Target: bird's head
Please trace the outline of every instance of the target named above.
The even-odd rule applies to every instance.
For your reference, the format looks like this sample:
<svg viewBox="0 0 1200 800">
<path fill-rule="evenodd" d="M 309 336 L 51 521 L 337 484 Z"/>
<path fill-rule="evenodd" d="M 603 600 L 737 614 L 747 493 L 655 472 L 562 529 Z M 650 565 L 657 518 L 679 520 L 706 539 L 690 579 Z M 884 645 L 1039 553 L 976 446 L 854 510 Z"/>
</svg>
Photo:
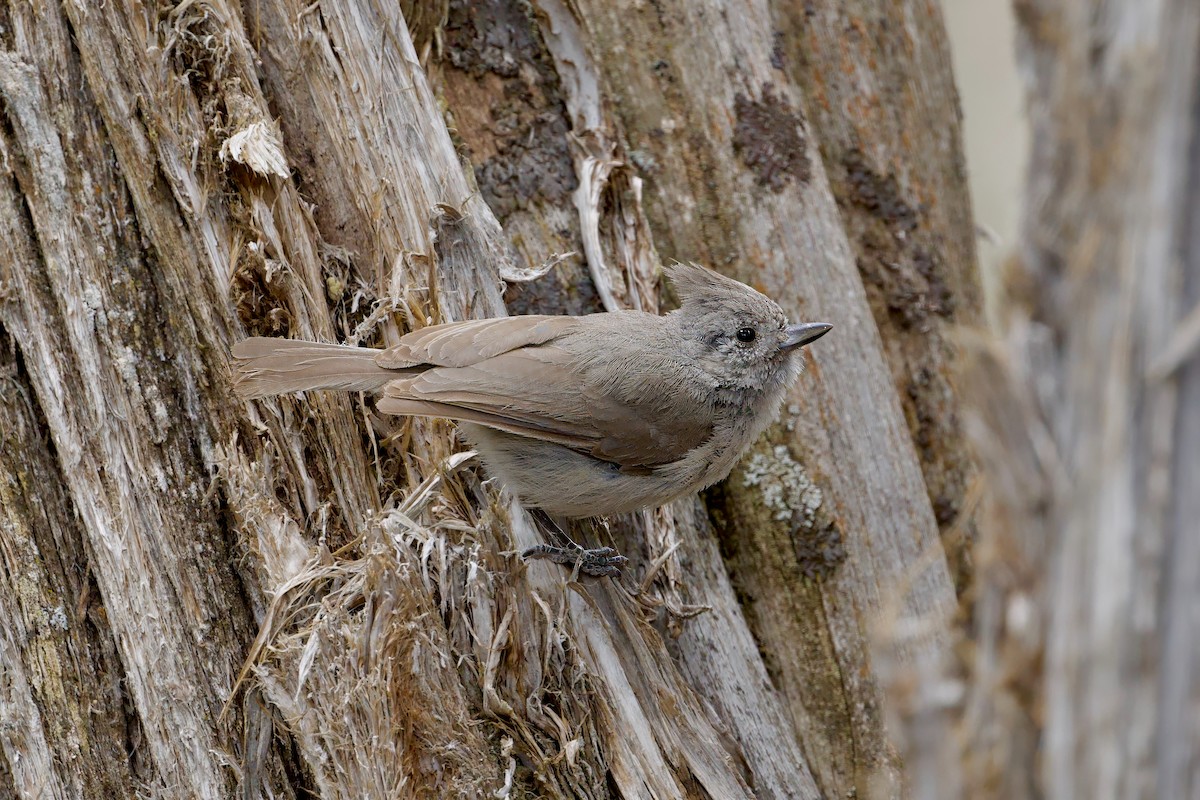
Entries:
<svg viewBox="0 0 1200 800">
<path fill-rule="evenodd" d="M 678 263 L 667 268 L 667 274 L 681 302 L 681 308 L 674 313 L 686 355 L 712 378 L 716 387 L 735 393 L 773 393 L 791 382 L 799 371 L 800 361 L 796 357 L 801 347 L 818 339 L 832 328 L 829 323 L 808 323 L 790 324 L 780 307 L 772 300 L 751 287 L 699 265 Z"/>
</svg>

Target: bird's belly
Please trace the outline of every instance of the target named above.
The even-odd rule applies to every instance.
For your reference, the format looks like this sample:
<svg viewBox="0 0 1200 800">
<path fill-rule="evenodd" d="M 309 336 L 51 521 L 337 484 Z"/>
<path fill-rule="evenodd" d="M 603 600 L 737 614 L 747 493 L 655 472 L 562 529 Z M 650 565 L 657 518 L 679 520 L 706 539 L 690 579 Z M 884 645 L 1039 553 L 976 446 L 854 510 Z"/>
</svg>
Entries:
<svg viewBox="0 0 1200 800">
<path fill-rule="evenodd" d="M 622 472 L 617 465 L 596 459 L 559 445 L 512 435 L 469 423 L 460 425 L 481 455 L 490 474 L 497 478 L 527 505 L 540 508 L 552 514 L 570 517 L 585 517 L 611 515 L 664 504 L 699 487 L 695 470 L 664 468 L 641 474 Z"/>
</svg>

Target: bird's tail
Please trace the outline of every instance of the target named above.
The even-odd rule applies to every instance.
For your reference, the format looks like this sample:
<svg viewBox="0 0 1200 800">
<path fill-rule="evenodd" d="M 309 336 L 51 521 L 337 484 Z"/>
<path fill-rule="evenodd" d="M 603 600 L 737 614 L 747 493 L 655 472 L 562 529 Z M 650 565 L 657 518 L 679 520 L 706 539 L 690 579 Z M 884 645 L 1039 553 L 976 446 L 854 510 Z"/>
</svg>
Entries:
<svg viewBox="0 0 1200 800">
<path fill-rule="evenodd" d="M 379 350 L 358 347 L 274 338 L 252 337 L 237 343 L 232 350 L 236 392 L 242 397 L 253 398 L 316 389 L 331 389 L 347 391 L 368 391 L 380 388 L 389 381 L 402 376 L 405 371 L 384 369 L 374 362 Z"/>
</svg>

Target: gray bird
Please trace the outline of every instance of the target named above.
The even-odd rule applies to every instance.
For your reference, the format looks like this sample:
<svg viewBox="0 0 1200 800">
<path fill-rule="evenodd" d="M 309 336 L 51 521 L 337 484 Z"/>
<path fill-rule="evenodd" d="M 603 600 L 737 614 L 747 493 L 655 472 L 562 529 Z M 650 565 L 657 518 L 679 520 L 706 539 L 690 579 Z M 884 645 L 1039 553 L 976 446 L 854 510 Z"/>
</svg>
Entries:
<svg viewBox="0 0 1200 800">
<path fill-rule="evenodd" d="M 626 310 L 575 317 L 533 315 L 465 321 L 427 327 L 403 336 L 396 346 L 382 350 L 272 338 L 248 338 L 234 346 L 237 393 L 248 398 L 315 389 L 384 392 L 376 407 L 384 413 L 454 419 L 483 458 L 486 467 L 528 506 L 561 517 L 606 516 L 664 504 L 724 479 L 744 451 L 777 416 L 783 397 L 801 369 L 797 351 L 832 329 L 828 323 L 789 324 L 778 305 L 750 287 L 695 264 L 676 264 L 666 269 L 682 307 L 662 316 Z M 568 563 L 581 556 L 586 572 L 612 575 L 624 560 L 609 548 L 587 551 L 573 544 L 571 550 L 542 546 L 524 554 Z"/>
</svg>

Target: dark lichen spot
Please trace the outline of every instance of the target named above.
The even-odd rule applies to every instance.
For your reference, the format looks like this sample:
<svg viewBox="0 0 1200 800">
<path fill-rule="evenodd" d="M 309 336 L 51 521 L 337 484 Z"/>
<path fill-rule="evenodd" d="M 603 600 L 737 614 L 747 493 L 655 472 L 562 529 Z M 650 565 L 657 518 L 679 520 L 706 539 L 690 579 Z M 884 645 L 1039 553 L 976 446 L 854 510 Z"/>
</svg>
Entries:
<svg viewBox="0 0 1200 800">
<path fill-rule="evenodd" d="M 484 199 L 501 220 L 533 203 L 566 204 L 577 185 L 574 167 L 566 146 L 570 132 L 564 116 L 556 111 L 538 114 L 530 119 L 521 119 L 519 112 L 507 106 L 498 110 L 501 124 L 513 130 L 515 135 L 506 138 L 496 155 L 482 162 L 476 169 L 476 178 Z"/>
<path fill-rule="evenodd" d="M 570 144 L 571 128 L 562 85 L 530 4 L 505 0 L 453 0 L 449 5 L 445 31 L 444 97 L 453 121 L 452 132 L 461 155 L 471 163 L 480 195 L 505 227 L 512 243 L 514 260 L 532 260 L 551 256 L 543 248 L 547 244 L 557 252 L 582 250 L 578 218 L 572 210 L 572 196 L 578 185 Z M 536 282 L 509 284 L 504 297 L 510 313 L 590 313 L 601 307 L 581 259 L 570 259 Z M 532 232 L 534 241 L 527 244 L 523 237 Z"/>
<path fill-rule="evenodd" d="M 775 192 L 780 192 L 791 182 L 805 183 L 811 178 L 811 163 L 807 150 L 807 138 L 804 131 L 804 121 L 797 111 L 793 109 L 785 98 L 776 97 L 769 83 L 763 87 L 761 100 L 754 100 L 740 93 L 736 96 L 734 109 L 736 120 L 733 133 L 733 149 L 755 175 L 759 185 L 764 186 Z"/>
<path fill-rule="evenodd" d="M 482 196 L 503 223 L 509 215 L 534 203 L 560 205 L 568 203 L 577 183 L 569 147 L 570 129 L 559 78 L 527 5 L 499 0 L 472 2 L 451 2 L 445 30 L 447 59 L 452 67 L 467 73 L 475 84 L 486 78 L 500 81 L 500 92 L 489 92 L 490 107 L 470 115 L 470 120 L 481 120 L 485 130 L 459 130 L 475 163 L 475 174 Z M 477 102 L 480 98 L 472 97 L 463 102 Z"/>
<path fill-rule="evenodd" d="M 907 383 L 905 391 L 911 405 L 912 414 L 916 419 L 910 419 L 910 427 L 914 443 L 924 459 L 930 459 L 939 445 L 939 408 L 935 407 L 929 391 L 934 376 L 928 367 L 921 367 L 916 370 Z"/>
<path fill-rule="evenodd" d="M 853 148 L 843 158 L 841 164 L 845 180 L 834 182 L 839 204 L 849 212 L 856 210 L 861 213 L 848 215 L 849 226 L 855 237 L 859 249 L 858 268 L 872 295 L 873 307 L 882 307 L 902 330 L 922 327 L 932 315 L 952 318 L 957 308 L 956 298 L 944 279 L 945 267 L 940 251 L 921 235 L 921 222 L 925 209 L 906 200 L 896 175 L 880 173 L 871 167 L 865 155 Z"/>
<path fill-rule="evenodd" d="M 881 175 L 870 167 L 863 153 L 855 149 L 849 151 L 843 160 L 850 201 L 887 224 L 894 234 L 903 235 L 916 229 L 918 220 L 916 211 L 901 195 L 895 175 Z"/>
<path fill-rule="evenodd" d="M 822 580 L 831 576 L 846 558 L 844 542 L 840 529 L 834 520 L 826 518 L 821 525 L 794 524 L 791 529 L 790 536 L 799 569 L 807 577 L 814 580 Z"/>
<path fill-rule="evenodd" d="M 918 272 L 925 280 L 928 288 L 925 295 L 927 303 L 931 312 L 946 317 L 952 317 L 958 306 L 957 297 L 944 281 L 941 257 L 938 252 L 918 246 L 914 248 L 912 257 L 914 265 Z"/>
<path fill-rule="evenodd" d="M 785 40 L 784 34 L 780 31 L 775 31 L 772 38 L 773 45 L 770 57 L 770 62 L 773 68 L 780 70 L 785 68 L 784 44 Z"/>
<path fill-rule="evenodd" d="M 447 59 L 456 68 L 467 72 L 477 79 L 489 72 L 505 77 L 512 77 L 518 74 L 521 62 L 517 58 L 526 43 L 522 41 L 528 18 L 518 4 L 491 0 L 456 0 L 450 3 L 445 28 L 445 50 Z"/>
</svg>

